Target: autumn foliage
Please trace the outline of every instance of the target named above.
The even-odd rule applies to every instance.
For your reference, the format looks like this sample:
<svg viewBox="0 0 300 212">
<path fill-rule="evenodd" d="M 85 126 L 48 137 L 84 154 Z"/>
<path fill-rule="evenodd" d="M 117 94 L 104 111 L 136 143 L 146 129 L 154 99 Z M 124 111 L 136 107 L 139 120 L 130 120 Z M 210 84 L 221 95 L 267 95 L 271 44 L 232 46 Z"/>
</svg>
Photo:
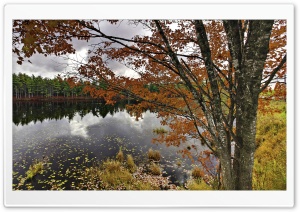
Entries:
<svg viewBox="0 0 300 212">
<path fill-rule="evenodd" d="M 157 141 L 164 142 L 168 146 L 172 145 L 179 146 L 189 139 L 195 139 L 199 143 L 190 149 L 182 149 L 183 154 L 191 157 L 192 151 L 204 144 L 209 152 L 219 159 L 221 165 L 222 185 L 224 189 L 252 189 L 252 170 L 254 162 L 253 156 L 255 149 L 256 122 L 259 97 L 265 101 L 272 99 L 280 99 L 285 98 L 286 57 L 286 21 L 282 20 L 138 20 L 130 20 L 126 21 L 128 28 L 141 26 L 145 32 L 128 38 L 121 35 L 106 34 L 101 27 L 103 23 L 116 27 L 124 22 L 116 20 L 15 20 L 13 30 L 13 51 L 18 57 L 18 63 L 21 64 L 29 57 L 36 53 L 47 55 L 66 55 L 76 52 L 72 44 L 72 39 L 85 40 L 94 44 L 90 49 L 86 63 L 76 62 L 77 80 L 85 80 L 85 91 L 94 97 L 103 97 L 108 104 L 114 103 L 116 95 L 137 100 L 138 104 L 129 106 L 128 110 L 139 118 L 145 109 L 155 110 L 162 119 L 162 124 L 169 126 L 169 131 L 158 136 Z M 118 75 L 110 65 L 111 61 L 117 62 L 134 71 L 139 76 L 134 78 Z M 231 144 L 235 141 L 235 152 L 231 153 Z M 269 87 L 276 82 L 275 89 Z"/>
</svg>

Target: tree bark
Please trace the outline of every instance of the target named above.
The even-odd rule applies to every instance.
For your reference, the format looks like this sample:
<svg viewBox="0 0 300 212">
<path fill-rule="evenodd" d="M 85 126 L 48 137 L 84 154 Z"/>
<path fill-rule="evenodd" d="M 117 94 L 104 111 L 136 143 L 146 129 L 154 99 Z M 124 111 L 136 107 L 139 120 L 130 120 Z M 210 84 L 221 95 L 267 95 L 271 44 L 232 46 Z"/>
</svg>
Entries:
<svg viewBox="0 0 300 212">
<path fill-rule="evenodd" d="M 237 73 L 237 99 L 236 106 L 237 110 L 236 129 L 237 142 L 236 149 L 234 156 L 237 166 L 235 166 L 236 175 L 236 190 L 252 190 L 252 172 L 254 160 L 257 112 L 258 104 L 258 100 L 262 78 L 262 76 L 264 65 L 269 49 L 269 44 L 270 36 L 273 24 L 273 21 L 268 20 L 266 21 L 250 21 L 249 26 L 249 33 L 243 51 L 241 68 L 239 73 Z"/>
</svg>

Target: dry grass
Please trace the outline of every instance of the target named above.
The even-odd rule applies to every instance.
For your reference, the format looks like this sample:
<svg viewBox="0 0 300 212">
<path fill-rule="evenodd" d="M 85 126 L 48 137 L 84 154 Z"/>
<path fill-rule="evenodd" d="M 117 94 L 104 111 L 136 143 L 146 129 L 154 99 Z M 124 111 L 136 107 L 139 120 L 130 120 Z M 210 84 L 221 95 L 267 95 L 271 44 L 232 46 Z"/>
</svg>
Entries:
<svg viewBox="0 0 300 212">
<path fill-rule="evenodd" d="M 153 129 L 153 133 L 158 134 L 164 134 L 168 132 L 168 131 L 161 127 L 159 128 L 157 128 Z"/>
<path fill-rule="evenodd" d="M 193 179 L 189 180 L 186 184 L 186 188 L 189 190 L 213 190 L 213 188 L 205 183 L 203 180 L 197 179 Z"/>
<path fill-rule="evenodd" d="M 200 168 L 196 166 L 195 166 L 192 171 L 192 174 L 191 174 L 194 179 L 201 179 L 202 177 L 202 172 Z"/>
<path fill-rule="evenodd" d="M 124 160 L 124 155 L 122 150 L 120 149 L 116 156 L 116 160 L 120 162 L 123 162 Z"/>
<path fill-rule="evenodd" d="M 87 168 L 82 172 L 78 179 L 82 180 L 78 184 L 79 189 L 86 190 L 151 190 L 176 190 L 179 188 L 170 182 L 169 177 L 162 176 L 162 170 L 160 166 L 156 163 L 152 161 L 147 165 L 148 169 L 147 170 L 141 166 L 137 166 L 132 155 L 127 155 L 126 163 L 122 163 L 116 159 L 109 159 L 100 164 L 95 164 L 91 167 Z"/>
<path fill-rule="evenodd" d="M 133 156 L 129 154 L 128 156 L 127 154 L 127 166 L 129 170 L 131 173 L 135 172 L 137 168 L 134 161 Z"/>
<path fill-rule="evenodd" d="M 103 182 L 106 186 L 107 188 L 111 188 L 117 190 L 131 189 L 130 188 L 131 183 L 132 185 L 133 178 L 131 174 L 128 170 L 122 168 L 118 171 L 115 171 L 111 172 L 105 169 L 101 176 L 102 183 Z"/>
<path fill-rule="evenodd" d="M 113 160 L 108 160 L 104 162 L 103 165 L 103 169 L 111 173 L 113 173 L 121 171 L 121 163 L 119 161 Z"/>
<path fill-rule="evenodd" d="M 151 174 L 156 175 L 161 175 L 162 172 L 160 166 L 155 163 L 151 163 L 149 167 L 149 171 L 150 169 Z"/>
<path fill-rule="evenodd" d="M 154 151 L 151 147 L 148 151 L 148 159 L 151 160 L 156 161 L 160 161 L 161 157 L 161 155 L 159 151 L 155 150 Z"/>
</svg>

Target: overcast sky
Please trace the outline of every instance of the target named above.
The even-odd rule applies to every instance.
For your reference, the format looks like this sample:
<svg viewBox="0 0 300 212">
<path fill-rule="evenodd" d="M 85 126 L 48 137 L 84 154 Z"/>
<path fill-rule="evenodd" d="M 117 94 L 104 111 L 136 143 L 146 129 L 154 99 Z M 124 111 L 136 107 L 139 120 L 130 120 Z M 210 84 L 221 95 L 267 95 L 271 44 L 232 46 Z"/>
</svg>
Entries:
<svg viewBox="0 0 300 212">
<path fill-rule="evenodd" d="M 13 73 L 25 73 L 30 76 L 32 75 L 53 78 L 58 74 L 63 73 L 67 71 L 71 71 L 71 68 L 66 65 L 71 64 L 71 60 L 67 60 L 61 57 L 56 57 L 55 55 L 46 57 L 40 54 L 36 54 L 29 58 L 32 64 L 26 61 L 19 65 L 16 63 L 17 59 L 16 55 L 13 56 Z M 109 24 L 105 22 L 101 23 L 101 29 L 105 34 L 118 36 L 127 38 L 131 38 L 135 35 L 140 34 L 149 34 L 140 26 L 137 27 L 133 26 L 129 26 L 126 21 L 122 21 L 120 24 L 114 25 Z M 76 55 L 68 55 L 70 58 L 83 59 L 87 56 L 87 52 L 91 44 L 98 42 L 100 40 L 94 39 L 88 42 L 84 41 L 80 41 L 74 38 L 72 42 L 76 50 Z M 133 77 L 137 77 L 137 74 L 133 71 L 116 62 L 111 62 L 110 66 L 117 74 L 127 76 Z"/>
</svg>

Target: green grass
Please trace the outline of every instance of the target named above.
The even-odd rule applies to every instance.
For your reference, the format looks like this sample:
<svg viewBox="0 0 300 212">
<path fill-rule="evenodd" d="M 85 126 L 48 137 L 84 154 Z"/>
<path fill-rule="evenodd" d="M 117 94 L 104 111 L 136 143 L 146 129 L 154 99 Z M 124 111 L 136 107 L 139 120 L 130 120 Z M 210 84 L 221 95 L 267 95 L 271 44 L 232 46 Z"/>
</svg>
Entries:
<svg viewBox="0 0 300 212">
<path fill-rule="evenodd" d="M 259 112 L 257 121 L 256 142 L 256 149 L 254 158 L 253 179 L 253 190 L 286 190 L 286 103 L 283 101 L 272 101 L 265 109 L 264 107 L 264 112 Z M 270 111 L 272 112 L 265 112 Z"/>
</svg>

